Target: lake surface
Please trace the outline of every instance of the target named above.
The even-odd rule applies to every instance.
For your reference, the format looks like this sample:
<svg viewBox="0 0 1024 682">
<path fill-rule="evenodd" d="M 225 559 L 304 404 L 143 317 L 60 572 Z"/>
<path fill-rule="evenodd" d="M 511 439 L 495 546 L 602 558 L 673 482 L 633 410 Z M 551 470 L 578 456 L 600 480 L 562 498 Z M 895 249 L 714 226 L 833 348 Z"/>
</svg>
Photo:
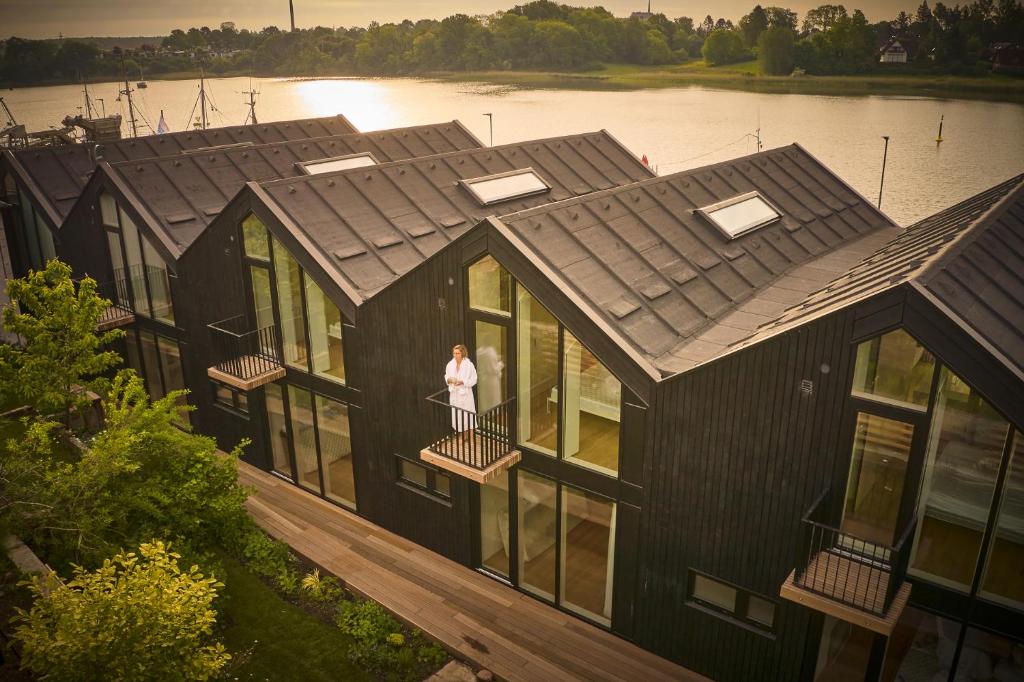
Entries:
<svg viewBox="0 0 1024 682">
<path fill-rule="evenodd" d="M 528 89 L 487 84 L 435 82 L 410 79 L 208 79 L 208 92 L 216 109 L 211 118 L 211 125 L 237 125 L 246 120 L 249 83 L 257 88 L 257 115 L 262 122 L 343 113 L 362 131 L 459 119 L 486 143 L 490 138 L 486 113 L 493 113 L 495 144 L 595 130 L 605 128 L 639 156 L 645 154 L 662 175 L 755 152 L 757 143 L 753 136 L 759 126 L 764 149 L 798 142 L 872 202 L 877 201 L 885 135 L 890 136 L 882 209 L 904 226 L 1024 171 L 1024 104 L 886 96 L 858 97 L 747 93 L 694 87 L 630 91 Z M 35 130 L 53 126 L 68 113 L 77 113 L 84 103 L 80 86 L 50 86 L 5 91 L 2 95 L 20 122 Z M 133 94 L 148 123 L 140 123 L 140 135 L 156 127 L 162 109 L 172 131 L 185 129 L 194 113 L 198 81 L 149 81 L 149 87 Z M 102 99 L 107 112 L 125 112 L 124 102 L 117 102 L 117 83 L 90 85 L 91 96 Z M 943 144 L 935 143 L 940 116 L 944 116 Z"/>
</svg>

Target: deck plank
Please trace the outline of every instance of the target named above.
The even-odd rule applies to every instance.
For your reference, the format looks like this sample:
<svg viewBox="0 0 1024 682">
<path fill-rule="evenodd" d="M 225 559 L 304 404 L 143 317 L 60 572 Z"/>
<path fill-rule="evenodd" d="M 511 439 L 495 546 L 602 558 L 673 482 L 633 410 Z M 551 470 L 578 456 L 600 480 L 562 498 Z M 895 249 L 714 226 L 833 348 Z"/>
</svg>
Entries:
<svg viewBox="0 0 1024 682">
<path fill-rule="evenodd" d="M 351 591 L 379 602 L 399 619 L 418 628 L 461 657 L 511 682 L 543 680 L 702 680 L 706 678 L 644 650 L 620 638 L 523 595 L 513 589 L 395 535 L 245 463 L 239 463 L 239 480 L 257 491 L 246 504 L 251 516 L 274 537 L 282 540 L 318 566 L 342 579 Z"/>
</svg>

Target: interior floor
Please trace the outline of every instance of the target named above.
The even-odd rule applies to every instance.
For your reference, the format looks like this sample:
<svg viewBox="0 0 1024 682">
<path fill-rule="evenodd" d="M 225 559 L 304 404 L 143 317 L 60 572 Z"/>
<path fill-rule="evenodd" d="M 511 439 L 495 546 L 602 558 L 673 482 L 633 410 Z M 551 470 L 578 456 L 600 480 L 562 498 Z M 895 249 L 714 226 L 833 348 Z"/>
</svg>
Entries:
<svg viewBox="0 0 1024 682">
<path fill-rule="evenodd" d="M 614 473 L 618 470 L 618 454 L 619 422 L 611 420 L 581 411 L 579 423 L 581 452 L 574 457 L 567 458 L 581 460 Z M 531 442 L 547 450 L 557 451 L 556 429 L 552 426 L 542 432 L 535 435 Z"/>
<path fill-rule="evenodd" d="M 562 569 L 565 585 L 561 603 L 579 607 L 599 617 L 603 617 L 606 593 L 608 536 L 610 530 L 605 526 L 584 519 L 566 534 L 565 565 Z M 529 574 L 531 584 L 546 589 L 555 585 L 555 558 L 556 547 L 552 539 L 552 544 L 537 556 L 524 563 L 525 572 Z M 501 561 L 500 557 L 494 555 L 486 561 Z"/>
</svg>

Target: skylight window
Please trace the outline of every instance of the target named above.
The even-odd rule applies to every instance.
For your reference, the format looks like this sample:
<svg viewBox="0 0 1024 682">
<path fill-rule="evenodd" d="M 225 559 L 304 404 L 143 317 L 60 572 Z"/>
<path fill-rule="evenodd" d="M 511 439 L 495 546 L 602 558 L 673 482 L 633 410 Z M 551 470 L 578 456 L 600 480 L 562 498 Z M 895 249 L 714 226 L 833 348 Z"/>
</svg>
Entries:
<svg viewBox="0 0 1024 682">
<path fill-rule="evenodd" d="M 484 206 L 505 201 L 524 197 L 549 191 L 551 187 L 531 168 L 527 168 L 509 172 L 460 181 L 467 190 Z"/>
<path fill-rule="evenodd" d="M 370 152 L 360 153 L 318 160 L 297 163 L 297 166 L 309 175 L 313 175 L 369 166 L 377 165 L 377 160 Z"/>
<path fill-rule="evenodd" d="M 757 191 L 748 193 L 699 209 L 698 212 L 703 215 L 717 227 L 730 239 L 734 239 L 744 234 L 775 221 L 781 217 L 780 213 L 766 200 Z"/>
</svg>

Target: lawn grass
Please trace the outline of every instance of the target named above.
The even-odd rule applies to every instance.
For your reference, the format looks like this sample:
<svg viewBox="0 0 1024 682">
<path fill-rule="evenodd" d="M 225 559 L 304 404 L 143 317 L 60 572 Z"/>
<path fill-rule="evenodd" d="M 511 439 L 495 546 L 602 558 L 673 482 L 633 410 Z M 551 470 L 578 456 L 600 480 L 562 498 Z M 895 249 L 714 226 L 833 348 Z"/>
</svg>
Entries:
<svg viewBox="0 0 1024 682">
<path fill-rule="evenodd" d="M 302 680 L 308 682 L 347 680 L 371 680 L 368 675 L 348 660 L 347 656 L 352 640 L 337 627 L 327 624 L 284 600 L 235 560 L 222 555 L 220 561 L 226 574 L 217 576 L 224 584 L 224 602 L 219 619 L 225 626 L 221 639 L 234 657 L 244 659 L 237 668 L 233 666 L 229 678 L 240 680 Z"/>
</svg>

